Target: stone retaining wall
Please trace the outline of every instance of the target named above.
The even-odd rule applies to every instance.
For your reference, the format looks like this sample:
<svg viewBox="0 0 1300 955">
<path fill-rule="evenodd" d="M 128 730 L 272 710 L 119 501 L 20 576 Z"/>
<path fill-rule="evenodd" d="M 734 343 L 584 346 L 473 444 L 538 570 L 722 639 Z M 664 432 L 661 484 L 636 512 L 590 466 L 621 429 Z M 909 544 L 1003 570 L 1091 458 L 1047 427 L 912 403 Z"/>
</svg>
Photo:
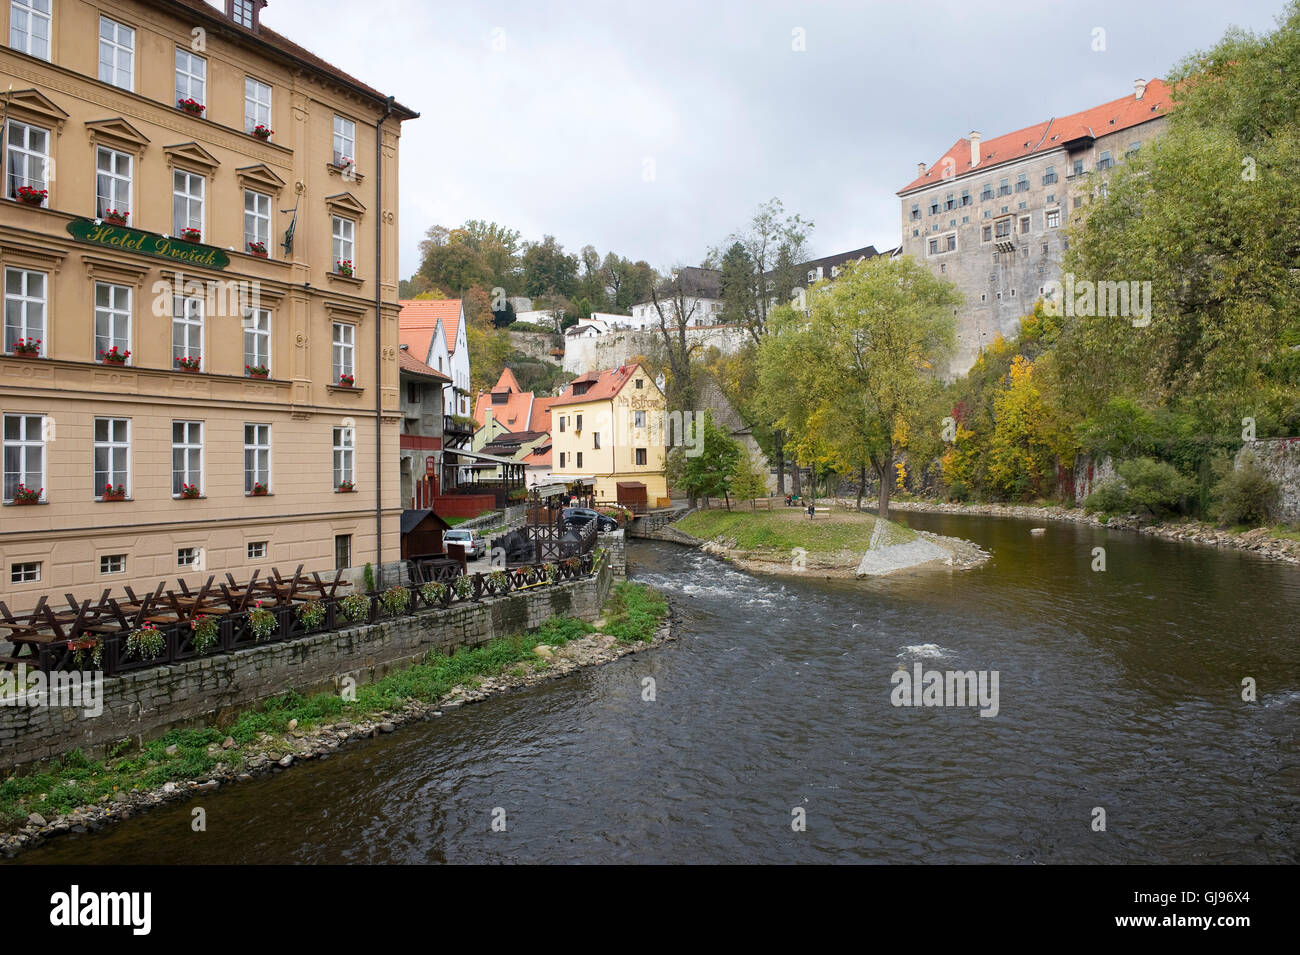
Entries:
<svg viewBox="0 0 1300 955">
<path fill-rule="evenodd" d="M 1282 438 L 1248 441 L 1236 455 L 1235 466 L 1241 468 L 1245 456 L 1253 454 L 1259 466 L 1271 480 L 1277 484 L 1279 491 L 1275 518 L 1280 522 L 1292 524 L 1300 523 L 1300 437 Z"/>
<path fill-rule="evenodd" d="M 627 536 L 631 538 L 640 538 L 682 542 L 686 536 L 668 526 L 686 515 L 691 509 L 683 506 L 672 510 L 658 511 L 646 514 L 633 520 L 627 527 Z"/>
<path fill-rule="evenodd" d="M 598 619 L 613 580 L 626 572 L 612 560 L 623 561 L 622 550 L 611 552 L 595 576 L 577 581 L 540 587 L 474 603 L 459 604 L 369 626 L 357 627 L 141 671 L 103 680 L 103 714 L 88 719 L 79 708 L 46 706 L 0 706 L 0 769 L 21 766 L 78 748 L 95 759 L 125 739 L 139 743 L 177 727 L 230 724 L 239 713 L 270 697 L 292 690 L 305 693 L 340 689 L 349 677 L 359 686 L 377 680 L 393 669 L 420 661 L 432 650 L 446 653 L 531 629 L 556 616 Z"/>
</svg>

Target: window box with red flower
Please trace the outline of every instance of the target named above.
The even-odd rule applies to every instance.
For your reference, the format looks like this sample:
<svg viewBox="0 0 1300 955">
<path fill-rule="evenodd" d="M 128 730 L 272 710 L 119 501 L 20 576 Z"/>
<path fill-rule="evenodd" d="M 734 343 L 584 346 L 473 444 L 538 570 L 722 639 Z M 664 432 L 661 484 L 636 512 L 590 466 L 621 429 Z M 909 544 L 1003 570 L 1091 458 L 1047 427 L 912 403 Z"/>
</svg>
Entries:
<svg viewBox="0 0 1300 955">
<path fill-rule="evenodd" d="M 336 493 L 351 493 L 355 492 L 355 484 L 351 481 L 341 481 L 336 489 Z"/>
<path fill-rule="evenodd" d="M 177 100 L 178 108 L 197 116 L 202 116 L 206 107 L 202 104 L 192 98 L 186 98 Z"/>
<path fill-rule="evenodd" d="M 338 387 L 351 388 L 355 386 L 355 377 L 351 374 L 340 374 L 338 382 Z"/>
<path fill-rule="evenodd" d="M 131 354 L 130 350 L 119 351 L 118 346 L 114 345 L 107 352 L 100 351 L 99 356 L 102 363 L 116 365 L 125 365 Z"/>
<path fill-rule="evenodd" d="M 188 372 L 196 372 L 200 371 L 202 361 L 201 356 L 193 356 L 191 357 L 179 357 L 175 359 L 179 369 Z"/>
<path fill-rule="evenodd" d="M 264 141 L 268 141 L 273 134 L 273 130 L 263 124 L 258 124 L 251 132 L 252 135 Z"/>
<path fill-rule="evenodd" d="M 338 260 L 335 266 L 335 272 L 340 275 L 351 277 L 354 275 L 354 268 L 351 260 Z"/>
<path fill-rule="evenodd" d="M 33 505 L 41 503 L 43 495 L 44 489 L 42 488 L 35 490 L 27 488 L 25 484 L 20 483 L 15 490 L 13 498 L 13 503 L 17 505 Z"/>
<path fill-rule="evenodd" d="M 181 230 L 181 239 L 188 242 L 197 243 L 201 241 L 202 234 L 200 229 L 186 227 Z"/>
<path fill-rule="evenodd" d="M 107 502 L 122 501 L 126 500 L 127 491 L 124 484 L 120 484 L 115 485 L 107 483 L 101 493 L 101 500 Z"/>
<path fill-rule="evenodd" d="M 181 491 L 178 496 L 182 499 L 199 499 L 201 496 L 200 488 L 196 485 L 186 484 L 182 484 Z"/>
<path fill-rule="evenodd" d="M 247 243 L 249 253 L 255 256 L 264 258 L 268 258 L 268 252 L 265 243 L 257 241 Z"/>
<path fill-rule="evenodd" d="M 266 496 L 269 492 L 268 487 L 260 482 L 255 482 L 252 487 L 251 491 L 249 492 L 251 496 Z"/>
<path fill-rule="evenodd" d="M 263 379 L 269 378 L 269 368 L 264 365 L 249 366 L 245 366 L 246 373 L 250 378 Z"/>
<path fill-rule="evenodd" d="M 42 340 L 31 338 L 19 338 L 15 342 L 12 348 L 12 352 L 16 356 L 33 358 L 40 357 L 41 351 Z"/>
<path fill-rule="evenodd" d="M 126 226 L 130 213 L 124 211 L 108 209 L 103 212 L 102 219 L 111 224 L 119 226 Z"/>
<path fill-rule="evenodd" d="M 23 203 L 34 206 L 42 206 L 48 197 L 48 191 L 44 189 L 38 189 L 27 186 L 19 186 L 16 190 L 16 198 Z"/>
</svg>

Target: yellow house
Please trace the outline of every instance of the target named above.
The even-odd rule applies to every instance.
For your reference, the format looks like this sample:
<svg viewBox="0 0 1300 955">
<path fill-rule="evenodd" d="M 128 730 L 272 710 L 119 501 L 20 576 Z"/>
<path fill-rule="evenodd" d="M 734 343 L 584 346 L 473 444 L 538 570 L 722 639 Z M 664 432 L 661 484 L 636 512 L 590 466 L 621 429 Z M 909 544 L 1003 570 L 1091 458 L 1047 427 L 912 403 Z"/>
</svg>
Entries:
<svg viewBox="0 0 1300 955">
<path fill-rule="evenodd" d="M 643 484 L 647 504 L 652 507 L 668 495 L 664 472 L 665 398 L 650 375 L 639 362 L 609 370 L 592 372 L 575 379 L 551 405 L 552 479 L 570 486 L 591 489 L 598 500 L 612 503 L 636 494 L 635 485 Z"/>
<path fill-rule="evenodd" d="M 100 588 L 212 573 L 349 567 L 399 558 L 397 221 L 399 124 L 418 115 L 260 23 L 266 0 L 226 0 L 224 12 L 199 0 L 13 0 L 0 6 L 0 84 L 6 176 L 0 207 L 0 258 L 6 315 L 0 356 L 3 486 L 0 514 L 0 593 L 13 609 L 30 605 L 38 593 L 98 595 Z"/>
</svg>

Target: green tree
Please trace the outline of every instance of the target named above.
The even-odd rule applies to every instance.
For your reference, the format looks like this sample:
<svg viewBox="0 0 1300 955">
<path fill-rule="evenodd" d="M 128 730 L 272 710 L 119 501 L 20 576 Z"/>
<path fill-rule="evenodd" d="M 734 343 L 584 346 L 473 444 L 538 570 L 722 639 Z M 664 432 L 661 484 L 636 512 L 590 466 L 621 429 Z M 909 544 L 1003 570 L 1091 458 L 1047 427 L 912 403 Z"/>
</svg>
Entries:
<svg viewBox="0 0 1300 955">
<path fill-rule="evenodd" d="M 697 498 L 703 498 L 706 507 L 711 497 L 723 496 L 730 510 L 729 490 L 736 465 L 743 454 L 743 449 L 726 431 L 714 424 L 711 412 L 706 411 L 702 416 L 694 418 L 691 424 L 691 434 L 684 436 L 685 441 L 669 450 L 666 463 L 666 475 L 670 485 L 685 492 L 693 507 Z"/>
<path fill-rule="evenodd" d="M 539 242 L 530 242 L 525 244 L 522 256 L 523 286 L 525 294 L 534 297 L 549 295 L 558 295 L 570 298 L 577 290 L 578 260 L 576 256 L 564 253 L 562 245 L 552 235 L 547 235 Z"/>
<path fill-rule="evenodd" d="M 767 476 L 759 462 L 742 448 L 731 473 L 730 490 L 738 501 L 750 500 L 752 509 L 756 509 L 756 499 L 768 495 Z"/>
</svg>

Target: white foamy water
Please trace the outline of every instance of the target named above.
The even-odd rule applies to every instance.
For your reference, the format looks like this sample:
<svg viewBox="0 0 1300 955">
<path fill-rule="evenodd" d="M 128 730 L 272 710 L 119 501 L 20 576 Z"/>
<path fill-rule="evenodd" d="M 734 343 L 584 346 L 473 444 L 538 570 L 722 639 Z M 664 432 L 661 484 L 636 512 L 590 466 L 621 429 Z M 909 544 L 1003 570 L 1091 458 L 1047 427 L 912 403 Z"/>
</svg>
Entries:
<svg viewBox="0 0 1300 955">
<path fill-rule="evenodd" d="M 902 652 L 896 654 L 898 658 L 908 657 L 931 658 L 938 658 L 952 652 L 933 643 L 924 643 L 926 644 L 908 645 L 902 647 Z"/>
</svg>

